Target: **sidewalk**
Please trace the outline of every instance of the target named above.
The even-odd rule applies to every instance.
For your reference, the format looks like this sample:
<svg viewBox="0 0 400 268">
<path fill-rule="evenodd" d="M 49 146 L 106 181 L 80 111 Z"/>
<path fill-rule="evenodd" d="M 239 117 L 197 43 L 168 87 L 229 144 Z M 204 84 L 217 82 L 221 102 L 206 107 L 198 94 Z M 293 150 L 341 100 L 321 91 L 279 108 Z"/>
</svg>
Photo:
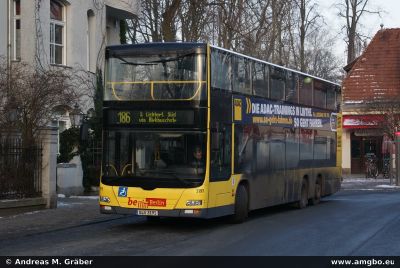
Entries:
<svg viewBox="0 0 400 268">
<path fill-rule="evenodd" d="M 60 196 L 62 197 L 58 197 L 58 207 L 55 209 L 45 209 L 8 216 L 0 216 L 0 239 L 9 239 L 16 236 L 24 236 L 44 232 L 68 228 L 70 227 L 84 225 L 93 222 L 103 221 L 123 217 L 120 215 L 113 215 L 99 214 L 98 196 L 72 196 L 67 198 Z"/>
<path fill-rule="evenodd" d="M 385 191 L 400 190 L 400 187 L 395 185 L 395 179 L 393 179 L 393 183 L 394 184 L 390 185 L 390 179 L 386 179 L 382 178 L 382 175 L 378 175 L 377 179 L 369 178 L 365 178 L 365 174 L 353 174 L 349 175 L 344 175 L 344 180 L 343 178 L 341 190 L 358 190 L 363 191 L 380 190 Z"/>
</svg>

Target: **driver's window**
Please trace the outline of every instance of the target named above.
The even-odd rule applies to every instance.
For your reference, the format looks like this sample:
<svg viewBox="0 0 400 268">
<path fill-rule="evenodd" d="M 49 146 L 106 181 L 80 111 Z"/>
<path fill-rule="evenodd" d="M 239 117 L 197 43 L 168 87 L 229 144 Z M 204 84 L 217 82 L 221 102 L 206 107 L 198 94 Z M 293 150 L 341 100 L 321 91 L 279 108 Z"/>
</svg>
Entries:
<svg viewBox="0 0 400 268">
<path fill-rule="evenodd" d="M 211 135 L 211 149 L 210 153 L 211 169 L 211 181 L 218 181 L 229 180 L 231 173 L 231 125 L 224 125 L 216 123 L 212 128 Z"/>
</svg>

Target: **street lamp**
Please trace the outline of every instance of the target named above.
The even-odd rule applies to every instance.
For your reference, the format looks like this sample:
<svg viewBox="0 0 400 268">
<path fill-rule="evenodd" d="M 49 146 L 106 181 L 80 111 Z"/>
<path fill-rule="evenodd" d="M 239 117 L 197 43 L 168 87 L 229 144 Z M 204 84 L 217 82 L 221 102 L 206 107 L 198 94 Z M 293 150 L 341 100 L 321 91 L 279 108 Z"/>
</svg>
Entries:
<svg viewBox="0 0 400 268">
<path fill-rule="evenodd" d="M 74 106 L 74 108 L 69 114 L 70 119 L 72 127 L 76 128 L 80 126 L 84 115 L 80 109 L 79 108 L 78 104 L 76 103 Z"/>
</svg>

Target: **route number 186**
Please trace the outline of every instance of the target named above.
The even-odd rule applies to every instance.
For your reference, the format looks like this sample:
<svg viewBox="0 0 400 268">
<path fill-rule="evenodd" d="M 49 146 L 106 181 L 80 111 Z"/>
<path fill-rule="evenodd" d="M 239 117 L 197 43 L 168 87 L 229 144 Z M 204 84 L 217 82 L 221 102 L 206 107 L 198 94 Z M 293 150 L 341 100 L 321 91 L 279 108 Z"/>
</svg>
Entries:
<svg viewBox="0 0 400 268">
<path fill-rule="evenodd" d="M 130 124 L 131 122 L 131 116 L 130 112 L 118 112 L 118 123 L 123 124 Z"/>
</svg>

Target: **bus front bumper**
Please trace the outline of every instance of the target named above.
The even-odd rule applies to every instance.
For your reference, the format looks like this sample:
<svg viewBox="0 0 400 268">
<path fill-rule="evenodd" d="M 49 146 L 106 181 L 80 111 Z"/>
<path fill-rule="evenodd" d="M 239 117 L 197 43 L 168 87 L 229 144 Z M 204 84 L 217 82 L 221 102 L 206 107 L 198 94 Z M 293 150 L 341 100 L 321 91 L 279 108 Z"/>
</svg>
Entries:
<svg viewBox="0 0 400 268">
<path fill-rule="evenodd" d="M 100 213 L 107 214 L 135 215 L 142 216 L 148 216 L 171 217 L 177 217 L 200 218 L 214 218 L 234 214 L 234 206 L 232 205 L 211 208 L 199 209 L 184 209 L 162 210 L 141 209 L 131 208 L 116 207 L 112 206 L 100 205 Z"/>
</svg>

